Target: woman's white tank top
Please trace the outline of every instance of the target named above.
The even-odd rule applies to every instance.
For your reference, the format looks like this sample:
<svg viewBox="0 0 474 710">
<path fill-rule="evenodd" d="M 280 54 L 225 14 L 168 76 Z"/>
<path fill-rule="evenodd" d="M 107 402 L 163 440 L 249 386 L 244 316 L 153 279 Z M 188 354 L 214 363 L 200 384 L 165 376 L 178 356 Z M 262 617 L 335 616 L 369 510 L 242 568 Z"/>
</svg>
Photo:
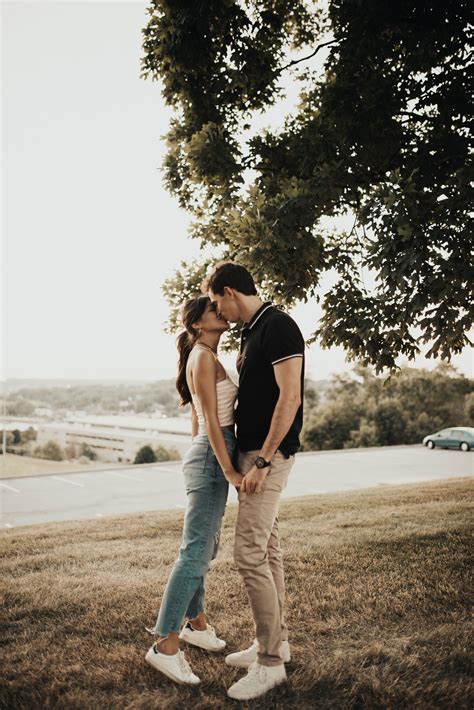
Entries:
<svg viewBox="0 0 474 710">
<path fill-rule="evenodd" d="M 217 408 L 218 420 L 221 427 L 226 426 L 233 425 L 235 420 L 235 404 L 238 392 L 238 386 L 233 380 L 226 370 L 226 378 L 216 383 Z M 193 402 L 198 420 L 198 434 L 206 434 L 206 424 L 200 400 L 196 393 L 191 393 Z M 215 359 L 218 359 L 215 354 Z"/>
</svg>

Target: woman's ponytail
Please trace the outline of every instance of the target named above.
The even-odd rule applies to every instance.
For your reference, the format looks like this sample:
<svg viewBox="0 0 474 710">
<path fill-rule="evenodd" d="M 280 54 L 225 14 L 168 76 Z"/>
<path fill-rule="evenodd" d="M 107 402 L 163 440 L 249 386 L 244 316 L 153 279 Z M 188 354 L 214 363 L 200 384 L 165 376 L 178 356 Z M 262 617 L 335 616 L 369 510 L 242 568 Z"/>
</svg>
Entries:
<svg viewBox="0 0 474 710">
<path fill-rule="evenodd" d="M 177 337 L 177 347 L 179 355 L 178 366 L 178 372 L 176 382 L 176 387 L 181 399 L 180 405 L 183 406 L 192 401 L 192 397 L 187 383 L 186 370 L 187 362 L 193 346 L 190 334 L 186 330 Z"/>
</svg>

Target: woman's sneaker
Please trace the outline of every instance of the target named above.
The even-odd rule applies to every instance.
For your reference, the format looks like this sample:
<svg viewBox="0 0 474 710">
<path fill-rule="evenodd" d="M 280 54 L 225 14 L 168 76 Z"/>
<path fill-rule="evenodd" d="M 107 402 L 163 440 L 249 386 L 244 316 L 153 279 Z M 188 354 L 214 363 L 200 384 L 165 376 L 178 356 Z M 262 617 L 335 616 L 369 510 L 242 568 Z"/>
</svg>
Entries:
<svg viewBox="0 0 474 710">
<path fill-rule="evenodd" d="M 226 645 L 225 641 L 217 637 L 215 630 L 210 624 L 207 624 L 206 630 L 202 631 L 197 630 L 192 627 L 191 623 L 188 622 L 183 628 L 179 636 L 180 639 L 190 644 L 209 651 L 220 651 L 224 649 Z"/>
<path fill-rule="evenodd" d="M 250 700 L 262 696 L 274 687 L 286 681 L 286 672 L 283 664 L 276 666 L 265 666 L 260 664 L 256 661 L 250 667 L 247 674 L 228 689 L 227 694 L 229 697 L 237 700 Z"/>
<path fill-rule="evenodd" d="M 227 655 L 225 659 L 225 663 L 230 666 L 246 668 L 256 661 L 257 661 L 258 651 L 258 642 L 256 638 L 251 646 L 245 650 Z M 285 641 L 282 641 L 281 650 L 283 663 L 289 663 L 291 659 L 289 643 L 286 639 Z"/>
<path fill-rule="evenodd" d="M 144 659 L 156 669 L 172 680 L 180 684 L 197 685 L 202 681 L 192 672 L 191 668 L 182 651 L 178 651 L 176 654 L 170 655 L 165 654 L 158 651 L 154 643 L 148 651 Z"/>
</svg>

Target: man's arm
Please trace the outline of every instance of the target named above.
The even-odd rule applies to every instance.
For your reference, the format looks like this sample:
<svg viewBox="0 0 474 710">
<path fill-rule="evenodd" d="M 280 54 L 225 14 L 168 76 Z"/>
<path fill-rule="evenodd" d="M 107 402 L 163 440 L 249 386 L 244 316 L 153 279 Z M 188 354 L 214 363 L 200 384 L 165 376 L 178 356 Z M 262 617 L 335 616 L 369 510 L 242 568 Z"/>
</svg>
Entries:
<svg viewBox="0 0 474 710">
<path fill-rule="evenodd" d="M 272 459 L 294 420 L 301 402 L 301 381 L 302 357 L 292 357 L 275 364 L 274 369 L 275 378 L 280 391 L 279 396 L 273 414 L 269 431 L 261 450 L 260 455 L 268 461 Z M 241 491 L 248 493 L 258 493 L 261 489 L 269 469 L 259 469 L 254 465 L 251 470 L 246 474 L 242 482 Z"/>
<path fill-rule="evenodd" d="M 289 431 L 301 403 L 301 379 L 302 357 L 294 357 L 274 365 L 275 378 L 280 391 L 279 397 L 273 414 L 270 429 L 261 450 L 260 455 L 267 460 L 271 460 L 275 454 L 281 442 Z"/>
</svg>

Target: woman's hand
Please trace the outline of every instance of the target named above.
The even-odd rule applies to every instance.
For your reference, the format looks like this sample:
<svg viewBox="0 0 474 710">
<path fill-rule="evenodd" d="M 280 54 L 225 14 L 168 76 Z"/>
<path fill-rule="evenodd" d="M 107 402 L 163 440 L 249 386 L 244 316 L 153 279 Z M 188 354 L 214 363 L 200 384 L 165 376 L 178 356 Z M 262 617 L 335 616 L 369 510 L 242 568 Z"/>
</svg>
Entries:
<svg viewBox="0 0 474 710">
<path fill-rule="evenodd" d="M 238 472 L 234 469 L 232 469 L 224 474 L 228 482 L 238 488 L 240 486 L 243 479 L 243 475 Z"/>
</svg>

